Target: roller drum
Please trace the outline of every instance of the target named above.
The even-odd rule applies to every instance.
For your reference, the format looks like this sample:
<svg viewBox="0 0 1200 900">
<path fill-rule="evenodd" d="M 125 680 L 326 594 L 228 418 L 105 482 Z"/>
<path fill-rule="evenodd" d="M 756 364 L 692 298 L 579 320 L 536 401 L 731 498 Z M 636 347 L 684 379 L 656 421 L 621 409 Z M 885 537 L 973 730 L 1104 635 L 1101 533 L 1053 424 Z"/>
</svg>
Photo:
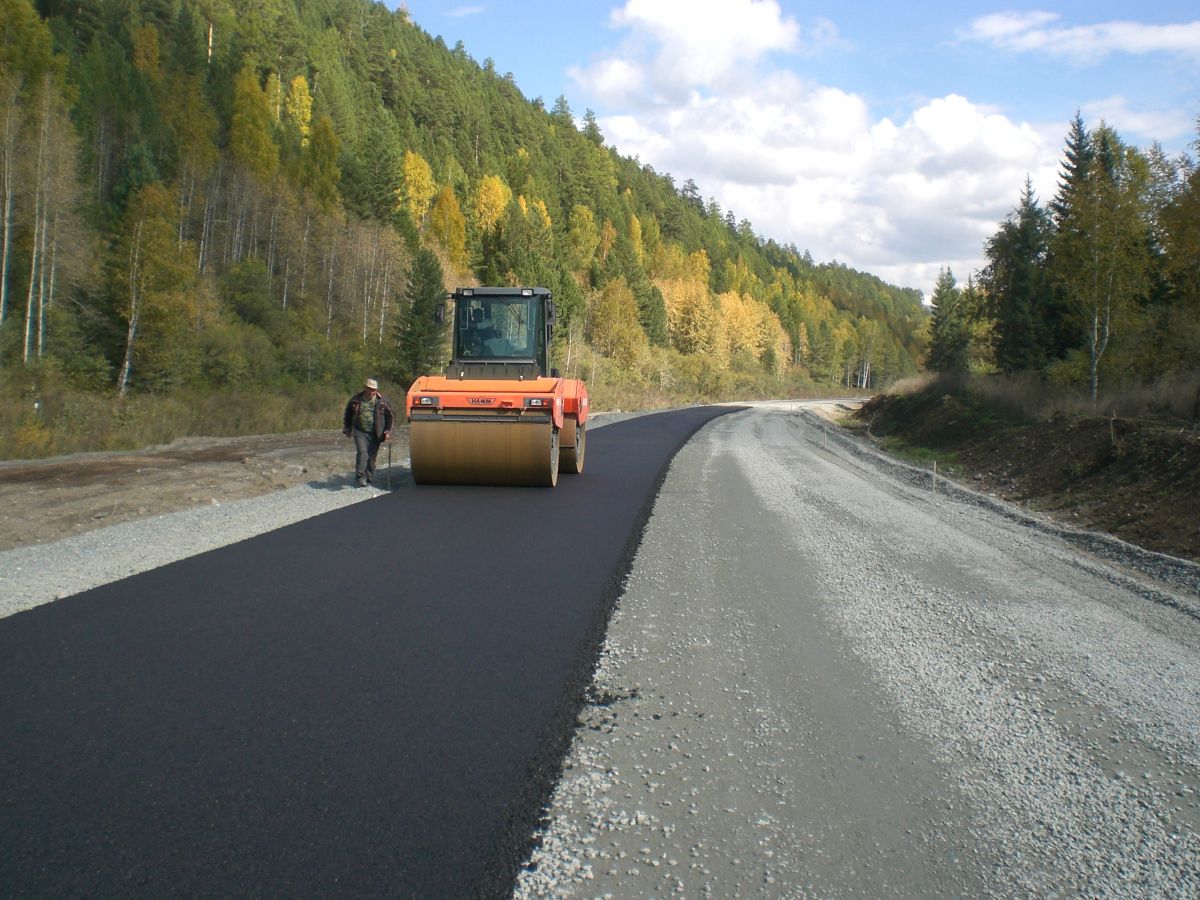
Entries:
<svg viewBox="0 0 1200 900">
<path fill-rule="evenodd" d="M 551 423 L 445 421 L 441 420 L 419 421 L 413 419 L 410 429 L 410 456 L 414 481 L 420 484 L 460 484 L 552 486 L 556 484 L 559 465 L 559 449 L 558 432 Z"/>
<path fill-rule="evenodd" d="M 565 474 L 582 474 L 583 470 L 586 446 L 586 424 L 578 423 L 577 418 L 573 416 L 567 416 L 564 420 L 564 424 L 560 438 L 560 471 Z"/>
</svg>

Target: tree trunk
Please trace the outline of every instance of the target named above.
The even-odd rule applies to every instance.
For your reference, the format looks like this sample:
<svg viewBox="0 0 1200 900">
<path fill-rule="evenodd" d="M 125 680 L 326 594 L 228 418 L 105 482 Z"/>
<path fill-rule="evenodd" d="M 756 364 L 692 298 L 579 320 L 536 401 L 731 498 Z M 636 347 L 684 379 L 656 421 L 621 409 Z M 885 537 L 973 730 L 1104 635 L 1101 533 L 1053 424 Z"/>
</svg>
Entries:
<svg viewBox="0 0 1200 900">
<path fill-rule="evenodd" d="M 13 200 L 15 195 L 14 176 L 14 157 L 17 122 L 16 107 L 18 92 L 15 85 L 6 84 L 5 113 L 2 138 L 3 144 L 3 159 L 0 175 L 3 179 L 2 194 L 0 201 L 0 271 L 0 324 L 4 323 L 8 313 L 8 279 L 11 244 Z"/>
<path fill-rule="evenodd" d="M 31 248 L 29 281 L 25 314 L 22 363 L 28 364 L 30 358 L 33 354 L 35 299 L 35 289 L 37 282 L 37 273 L 39 260 L 38 251 L 38 240 L 41 212 L 39 195 L 35 205 L 34 230 L 34 240 Z"/>
<path fill-rule="evenodd" d="M 280 204 L 277 199 L 273 204 L 270 217 L 269 230 L 267 262 L 268 288 L 273 281 L 275 270 L 275 260 L 277 244 L 278 220 L 280 208 Z"/>
<path fill-rule="evenodd" d="M 300 254 L 301 274 L 300 295 L 303 299 L 306 290 L 307 254 L 306 248 L 311 224 L 311 213 L 306 210 L 305 224 Z"/>
<path fill-rule="evenodd" d="M 181 249 L 186 238 L 187 222 L 190 217 L 190 213 L 195 191 L 195 166 L 189 161 L 186 165 L 184 176 L 180 180 L 180 209 L 177 239 L 178 245 Z"/>
<path fill-rule="evenodd" d="M 128 280 L 130 293 L 130 312 L 127 333 L 125 354 L 118 381 L 118 393 L 122 398 L 126 395 L 129 383 L 141 304 L 140 287 L 140 241 L 144 220 L 139 220 L 135 230 L 134 239 L 131 247 L 129 276 Z"/>
<path fill-rule="evenodd" d="M 389 254 L 385 261 L 380 298 L 380 313 L 378 342 L 381 346 L 384 342 L 385 326 L 385 318 L 388 305 L 390 282 L 390 268 L 391 258 Z"/>
<path fill-rule="evenodd" d="M 99 204 L 103 203 L 109 162 L 109 121 L 107 116 L 102 113 L 98 124 L 96 140 L 96 181 L 97 189 L 96 202 Z"/>
<path fill-rule="evenodd" d="M 1098 368 L 1100 357 L 1099 342 L 1100 318 L 1099 303 L 1092 306 L 1092 314 L 1088 338 L 1089 352 L 1089 391 L 1094 409 L 1097 404 L 1098 400 Z"/>
<path fill-rule="evenodd" d="M 333 307 L 333 289 L 334 267 L 335 260 L 333 248 L 331 246 L 326 256 L 326 264 L 327 286 L 326 296 L 327 316 L 326 338 L 331 337 L 332 329 Z"/>
<path fill-rule="evenodd" d="M 205 195 L 205 207 L 201 230 L 201 244 L 198 265 L 198 273 L 203 275 L 207 267 L 215 238 L 215 226 L 217 211 L 220 203 L 224 168 L 218 163 L 214 171 L 211 184 Z"/>
<path fill-rule="evenodd" d="M 49 112 L 50 90 L 48 83 L 44 91 L 44 96 L 41 127 L 39 131 L 38 148 L 35 167 L 34 188 L 35 199 L 34 208 L 33 240 L 30 255 L 30 271 L 26 310 L 23 362 L 27 364 L 32 353 L 35 329 L 33 317 L 35 310 L 35 289 L 38 283 L 39 266 L 41 261 L 39 251 L 45 225 L 44 171 Z M 40 308 L 40 295 L 37 303 Z"/>
<path fill-rule="evenodd" d="M 282 303 L 281 308 L 285 313 L 287 309 L 290 268 L 290 255 L 285 255 L 284 275 L 282 293 Z"/>
<path fill-rule="evenodd" d="M 368 270 L 364 279 L 363 312 L 363 327 L 362 339 L 365 345 L 368 338 L 370 314 L 373 306 L 375 281 L 375 269 L 378 250 L 378 241 L 372 241 L 370 260 Z"/>
<path fill-rule="evenodd" d="M 47 281 L 48 235 L 50 219 L 48 209 L 44 214 L 40 250 L 41 264 L 39 268 L 39 276 L 37 312 L 38 317 L 37 332 L 37 344 L 36 357 L 41 360 L 44 352 L 45 336 L 46 297 Z"/>
<path fill-rule="evenodd" d="M 46 308 L 49 309 L 53 307 L 55 291 L 57 264 L 57 254 L 59 227 L 59 219 L 60 213 L 56 211 L 51 232 L 50 255 L 49 267 L 50 275 L 48 290 L 46 298 Z"/>
</svg>

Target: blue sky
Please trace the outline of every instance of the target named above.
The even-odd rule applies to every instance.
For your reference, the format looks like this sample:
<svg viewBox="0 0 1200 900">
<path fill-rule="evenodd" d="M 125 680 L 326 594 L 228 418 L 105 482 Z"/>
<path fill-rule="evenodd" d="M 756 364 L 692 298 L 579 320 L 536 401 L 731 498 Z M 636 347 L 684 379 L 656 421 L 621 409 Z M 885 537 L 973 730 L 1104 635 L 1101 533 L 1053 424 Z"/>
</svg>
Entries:
<svg viewBox="0 0 1200 900">
<path fill-rule="evenodd" d="M 1190 149 L 1200 111 L 1200 6 L 1170 0 L 1149 4 L 1101 2 L 976 4 L 917 2 L 889 6 L 850 0 L 803 3 L 779 0 L 591 0 L 546 2 L 406 0 L 412 21 L 452 46 L 460 39 L 477 62 L 490 58 L 529 98 L 566 96 L 577 116 L 594 109 L 608 144 L 682 181 L 694 178 L 703 196 L 753 223 L 756 233 L 809 250 L 818 261 L 835 260 L 930 294 L 939 269 L 949 265 L 961 283 L 982 264 L 982 244 L 1016 202 L 1027 173 L 1043 201 L 1053 195 L 1067 125 L 1078 108 L 1091 127 L 1105 120 L 1129 142 L 1147 149 L 1156 140 L 1172 155 Z"/>
</svg>

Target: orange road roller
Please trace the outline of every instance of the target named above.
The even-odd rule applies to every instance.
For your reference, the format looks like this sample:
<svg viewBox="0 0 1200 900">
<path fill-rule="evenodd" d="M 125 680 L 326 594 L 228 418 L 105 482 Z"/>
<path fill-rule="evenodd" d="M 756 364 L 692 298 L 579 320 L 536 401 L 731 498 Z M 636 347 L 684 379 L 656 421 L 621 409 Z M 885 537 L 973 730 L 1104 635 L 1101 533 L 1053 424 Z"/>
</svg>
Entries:
<svg viewBox="0 0 1200 900">
<path fill-rule="evenodd" d="M 407 394 L 406 413 L 410 426 L 410 453 L 413 478 L 419 484 L 458 484 L 555 486 L 559 473 L 581 474 L 584 466 L 588 396 L 584 381 L 560 377 L 558 370 L 550 368 L 550 342 L 556 315 L 550 290 L 537 287 L 475 287 L 453 291 L 453 354 L 444 374 L 418 377 Z M 445 322 L 444 306 L 438 312 L 439 322 Z"/>
</svg>

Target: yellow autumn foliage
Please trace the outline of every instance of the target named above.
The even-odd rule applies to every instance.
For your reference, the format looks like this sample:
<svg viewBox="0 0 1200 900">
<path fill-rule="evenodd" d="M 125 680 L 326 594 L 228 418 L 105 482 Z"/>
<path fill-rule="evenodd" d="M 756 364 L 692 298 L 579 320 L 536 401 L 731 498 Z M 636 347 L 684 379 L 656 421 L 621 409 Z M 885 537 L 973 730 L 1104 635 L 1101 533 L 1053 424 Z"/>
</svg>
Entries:
<svg viewBox="0 0 1200 900">
<path fill-rule="evenodd" d="M 721 313 L 721 324 L 725 331 L 730 354 L 744 352 L 753 356 L 759 362 L 769 364 L 776 371 L 782 371 L 787 365 L 791 357 L 791 341 L 775 313 L 764 303 L 753 298 L 750 294 L 728 291 L 717 297 Z"/>
<path fill-rule="evenodd" d="M 294 124 L 301 135 L 301 147 L 307 147 L 311 131 L 312 113 L 312 98 L 306 78 L 301 74 L 292 79 L 287 96 L 284 102 L 284 108 L 289 120 Z"/>
<path fill-rule="evenodd" d="M 633 365 L 648 347 L 647 338 L 639 323 L 636 300 L 624 277 L 620 275 L 606 284 L 602 290 L 593 294 L 590 304 L 589 329 L 588 337 L 593 347 L 604 356 L 614 359 L 624 365 Z"/>
<path fill-rule="evenodd" d="M 487 231 L 495 227 L 501 220 L 512 198 L 511 190 L 498 175 L 482 176 L 477 188 L 474 204 L 474 214 L 480 229 Z"/>
<path fill-rule="evenodd" d="M 441 189 L 431 208 L 429 228 L 430 233 L 444 248 L 453 267 L 460 271 L 465 271 L 469 265 L 469 257 L 466 246 L 466 234 L 465 221 L 453 189 L 449 184 Z"/>
<path fill-rule="evenodd" d="M 421 155 L 411 150 L 406 150 L 402 161 L 401 184 L 400 191 L 415 224 L 421 227 L 433 199 L 437 192 L 437 187 L 430 165 Z"/>
<path fill-rule="evenodd" d="M 599 234 L 593 211 L 585 205 L 576 204 L 569 215 L 566 239 L 569 264 L 572 270 L 577 272 L 587 269 L 591 264 L 599 244 Z"/>
</svg>

